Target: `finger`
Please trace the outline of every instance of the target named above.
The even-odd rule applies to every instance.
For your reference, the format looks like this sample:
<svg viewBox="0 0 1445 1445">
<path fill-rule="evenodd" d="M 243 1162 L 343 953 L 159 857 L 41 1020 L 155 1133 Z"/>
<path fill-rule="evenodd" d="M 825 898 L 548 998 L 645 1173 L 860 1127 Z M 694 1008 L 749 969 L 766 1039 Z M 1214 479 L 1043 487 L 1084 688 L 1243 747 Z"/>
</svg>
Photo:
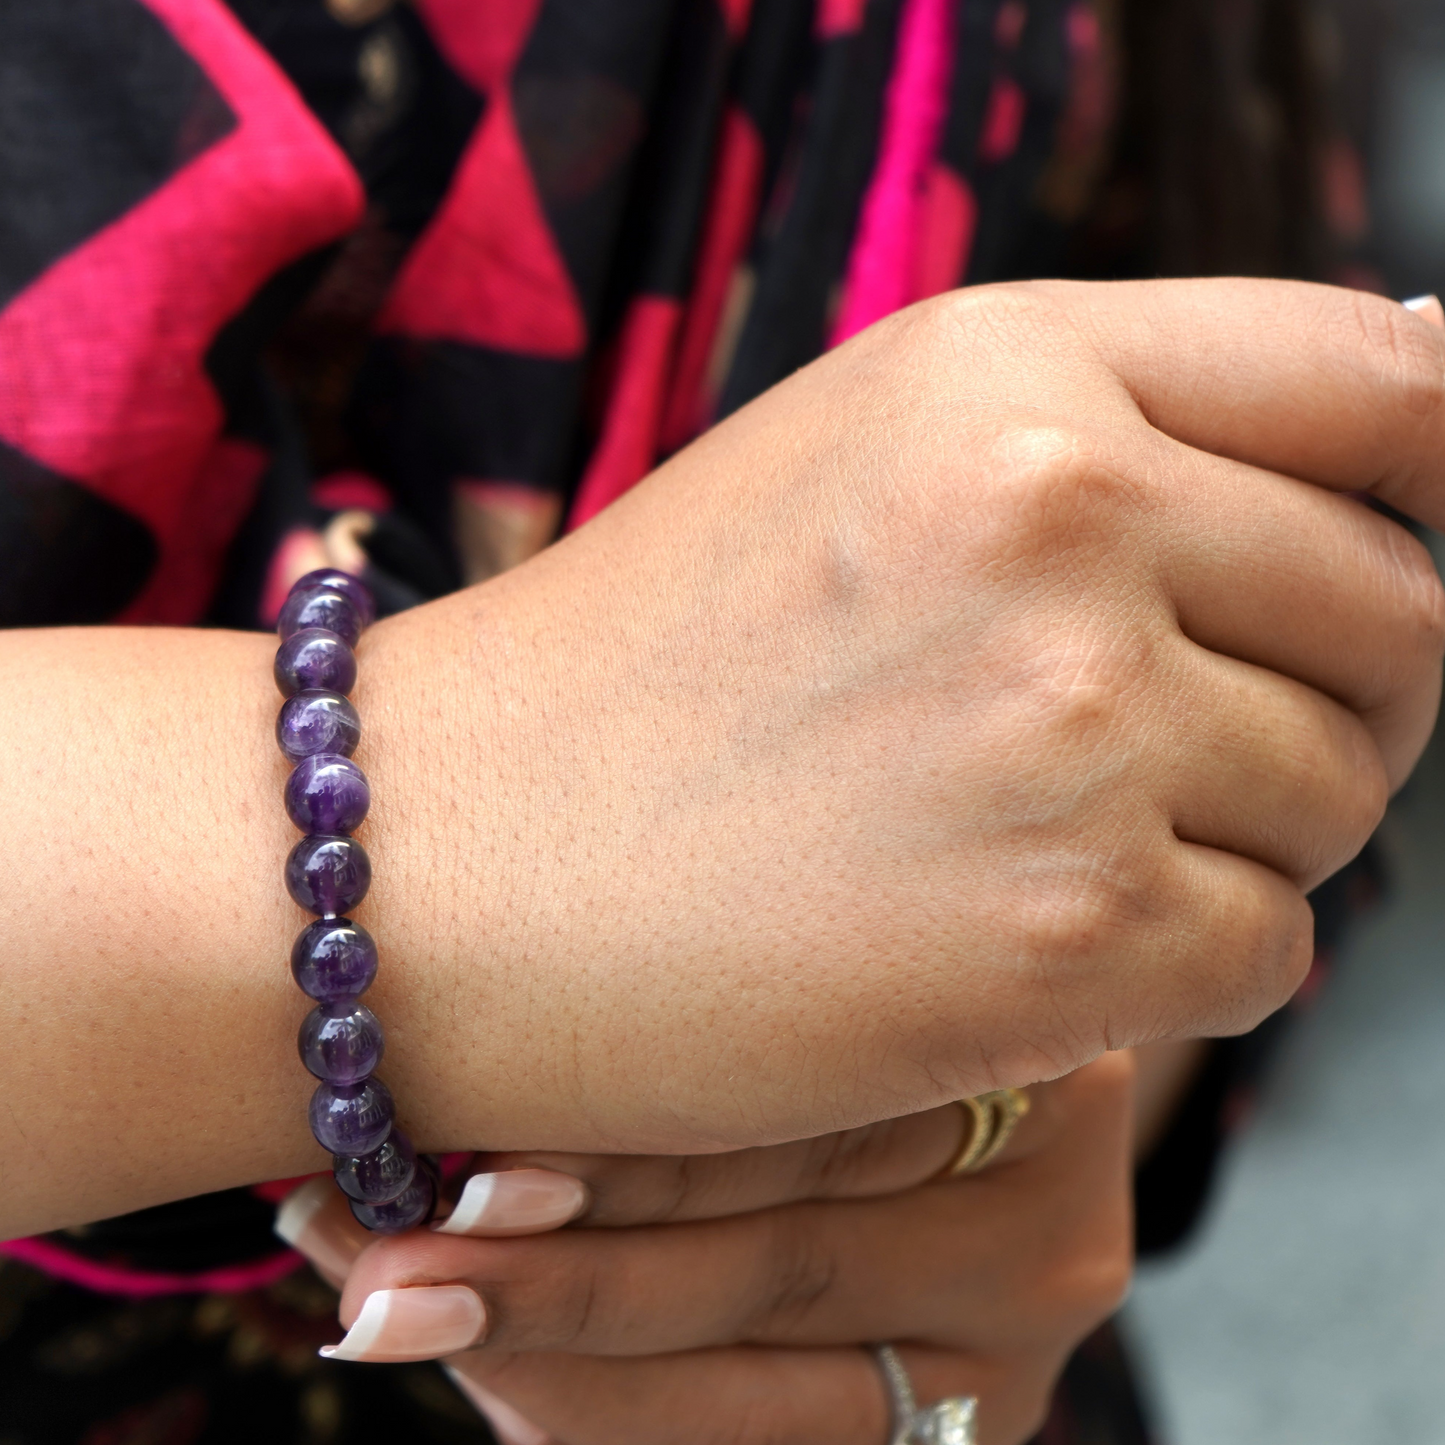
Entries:
<svg viewBox="0 0 1445 1445">
<path fill-rule="evenodd" d="M 545 1429 L 524 1415 L 509 1402 L 472 1378 L 466 1367 L 467 1356 L 456 1356 L 451 1362 L 443 1364 L 443 1370 L 462 1394 L 487 1421 L 500 1445 L 558 1445 L 554 1437 Z"/>
<path fill-rule="evenodd" d="M 1223 1036 L 1247 1032 L 1290 999 L 1306 977 L 1313 958 L 1314 915 L 1298 886 L 1270 867 L 1234 853 L 1177 839 L 1151 877 L 1115 891 L 1108 899 L 1109 925 L 1125 921 L 1137 926 L 1139 986 L 1160 1002 L 1158 1012 L 1106 1031 L 1106 1048 L 1118 1050 L 1163 1039 Z M 1076 994 L 1096 1005 L 1099 991 L 1129 982 L 1120 971 L 1114 925 L 1085 940 L 1052 981 L 1060 1009 L 1067 1009 Z"/>
<path fill-rule="evenodd" d="M 273 1227 L 277 1235 L 303 1255 L 327 1282 L 340 1291 L 360 1255 L 377 1240 L 353 1216 L 346 1198 L 329 1177 L 317 1177 L 298 1187 L 280 1203 Z M 469 1207 L 469 1231 L 472 1235 L 501 1237 L 542 1232 L 564 1225 L 586 1205 L 586 1188 L 576 1179 L 539 1170 L 516 1170 L 506 1175 L 484 1179 L 484 1189 L 474 1190 Z"/>
<path fill-rule="evenodd" d="M 472 1175 L 465 1181 L 454 1206 L 432 1228 L 439 1233 L 477 1237 L 501 1237 L 545 1232 L 571 1222 L 586 1213 L 590 1199 L 587 1185 L 573 1173 L 521 1165 L 517 1167 L 492 1168 Z"/>
<path fill-rule="evenodd" d="M 718 1218 L 805 1199 L 854 1198 L 896 1193 L 932 1179 L 958 1155 L 973 1127 L 972 1116 L 960 1106 L 951 1104 L 908 1117 L 787 1144 L 702 1156 L 620 1156 L 535 1152 L 478 1156 L 490 1167 L 475 1186 L 480 1195 L 491 1189 L 490 1179 L 515 1169 L 536 1169 L 573 1176 L 585 1185 L 588 1202 L 577 1222 L 590 1226 L 612 1227 Z M 1048 1145 L 1067 1115 L 1067 1084 L 1051 1083 L 1031 1087 L 1030 1106 L 991 1168 L 1025 1157 Z M 467 1217 L 471 1180 L 457 1207 L 457 1216 Z M 442 1225 L 440 1233 L 474 1233 L 468 1228 Z"/>
<path fill-rule="evenodd" d="M 1404 779 L 1430 735 L 1439 699 L 1441 654 L 1445 644 L 1445 593 L 1428 550 L 1397 523 L 1350 497 L 1172 444 L 1163 445 L 1149 469 L 1172 480 L 1158 491 L 1167 512 L 1160 567 L 1181 628 L 1198 645 L 1297 679 L 1343 704 L 1362 717 L 1380 747 L 1393 788 Z"/>
<path fill-rule="evenodd" d="M 1402 303 L 1406 308 L 1437 328 L 1445 330 L 1445 310 L 1438 297 L 1431 293 L 1406 300 Z"/>
<path fill-rule="evenodd" d="M 331 1178 L 323 1176 L 309 1180 L 290 1193 L 279 1205 L 273 1227 L 276 1234 L 305 1257 L 325 1280 L 338 1290 L 342 1289 L 355 1261 L 372 1241 L 372 1237 L 352 1216 L 346 1200 Z"/>
<path fill-rule="evenodd" d="M 1033 944 L 1046 955 L 1049 999 L 1058 1018 L 1098 1019 L 1100 1032 L 1089 1041 L 1098 1050 L 1119 1050 L 1162 1039 L 1221 1036 L 1247 1031 L 1289 1000 L 1306 977 L 1313 957 L 1314 916 L 1299 887 L 1274 869 L 1235 853 L 1179 839 L 1166 809 L 1138 820 L 1124 807 L 1119 813 L 1117 857 L 1101 857 L 1082 875 L 1067 855 L 1057 862 L 1046 856 L 1038 863 L 1036 888 L 1052 888 L 1066 903 L 1039 918 Z M 1152 1006 L 1119 1014 L 1116 999 L 1136 993 Z M 1017 987 L 1012 974 L 998 984 L 1000 991 Z M 1042 1072 L 1050 1062 L 1045 1054 L 1030 1065 Z"/>
<path fill-rule="evenodd" d="M 400 1359 L 439 1353 L 426 1295 L 455 1312 L 458 1333 L 446 1340 L 452 1351 L 484 1341 L 491 1350 L 642 1354 L 747 1341 L 815 1345 L 907 1335 L 965 1347 L 1024 1346 L 1060 1330 L 1081 1332 L 1114 1306 L 1127 1278 L 1129 1249 L 1127 1170 L 1132 1070 L 1128 1061 L 1113 1056 L 1082 1071 L 1072 1116 L 1052 1147 L 997 1171 L 878 1199 L 802 1203 L 726 1219 L 623 1230 L 579 1230 L 525 1239 L 479 1241 L 415 1234 L 377 1243 L 356 1263 L 342 1299 L 341 1318 L 352 1328 L 339 1350 L 343 1358 Z M 485 1304 L 485 1327 L 451 1292 L 463 1285 Z M 414 1318 L 425 1339 L 408 1339 Z"/>
<path fill-rule="evenodd" d="M 1136 282 L 1101 288 L 1061 282 L 1029 283 L 1020 294 L 1068 301 L 1059 318 L 1078 329 L 1120 380 L 1152 426 L 1191 446 L 1338 490 L 1368 490 L 1407 514 L 1434 526 L 1445 525 L 1445 477 L 1445 334 L 1395 301 L 1369 294 L 1310 283 L 1235 279 Z"/>
<path fill-rule="evenodd" d="M 877 1364 L 865 1346 L 834 1349 L 800 1350 L 729 1348 L 624 1360 L 569 1355 L 457 1356 L 448 1362 L 448 1374 L 478 1407 L 501 1424 L 504 1445 L 673 1445 L 776 1445 L 880 1445 L 889 1438 L 890 1405 Z M 971 1395 L 979 1401 L 980 1445 L 1021 1445 L 1040 1425 L 1065 1352 L 1061 1348 L 1022 1357 L 979 1356 L 912 1345 L 896 1347 L 921 1405 Z"/>
<path fill-rule="evenodd" d="M 1346 708 L 1301 683 L 1230 658 L 1192 648 L 1181 663 L 1183 675 L 1171 728 L 1177 749 L 1171 795 L 1173 829 L 1180 839 L 1236 853 L 1278 871 L 1306 892 L 1349 861 L 1365 843 L 1382 818 L 1388 798 L 1388 780 L 1380 753 L 1364 724 Z"/>
</svg>

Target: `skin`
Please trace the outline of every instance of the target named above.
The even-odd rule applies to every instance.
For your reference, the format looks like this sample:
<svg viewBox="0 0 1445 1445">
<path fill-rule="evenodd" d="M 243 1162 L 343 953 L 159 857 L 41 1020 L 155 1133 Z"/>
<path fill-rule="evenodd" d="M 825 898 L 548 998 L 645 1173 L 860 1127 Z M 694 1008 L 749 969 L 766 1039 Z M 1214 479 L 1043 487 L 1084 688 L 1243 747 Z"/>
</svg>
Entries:
<svg viewBox="0 0 1445 1445">
<path fill-rule="evenodd" d="M 814 1136 L 1065 1073 L 1113 1047 L 1246 1028 L 1284 1000 L 1306 971 L 1312 932 L 1303 893 L 1359 849 L 1427 739 L 1438 703 L 1445 597 L 1423 546 L 1345 492 L 1366 490 L 1428 523 L 1445 522 L 1445 336 L 1391 301 L 1328 288 L 1241 280 L 1093 286 L 1048 283 L 959 293 L 903 312 L 810 366 L 708 434 L 579 533 L 492 582 L 382 623 L 362 643 L 362 762 L 377 799 L 363 836 L 378 878 L 358 916 L 378 937 L 385 966 L 372 999 L 390 1033 L 385 1075 L 420 1146 L 699 1154 Z M 0 637 L 1 1019 L 0 1233 L 24 1233 L 318 1165 L 290 1040 L 302 1010 L 282 961 L 302 919 L 279 888 L 278 867 L 293 837 L 281 811 L 266 638 L 206 633 L 85 631 Z"/>
<path fill-rule="evenodd" d="M 331 1258 L 357 1254 L 344 1284 L 340 1317 L 349 1326 L 371 1290 L 465 1283 L 483 1297 L 489 1325 L 478 1347 L 448 1359 L 454 1378 L 505 1426 L 492 1401 L 500 1398 L 558 1445 L 670 1445 L 682 1437 L 701 1445 L 873 1445 L 887 1437 L 887 1403 L 866 1345 L 882 1338 L 898 1342 L 922 1404 L 956 1393 L 979 1396 L 982 1445 L 1016 1445 L 1037 1430 L 1059 1370 L 1075 1343 L 1118 1305 L 1129 1274 L 1132 1060 L 1113 1053 L 1067 1078 L 1031 1090 L 1033 1106 L 996 1162 L 981 1174 L 939 1183 L 935 1178 L 960 1143 L 962 1115 L 951 1107 L 800 1143 L 694 1158 L 631 1158 L 543 1153 L 484 1157 L 483 1168 L 540 1167 L 570 1173 L 588 1183 L 592 1205 L 573 1228 L 524 1238 L 474 1239 L 419 1233 L 381 1241 L 365 1235 L 336 1198 L 318 1222 Z"/>
</svg>

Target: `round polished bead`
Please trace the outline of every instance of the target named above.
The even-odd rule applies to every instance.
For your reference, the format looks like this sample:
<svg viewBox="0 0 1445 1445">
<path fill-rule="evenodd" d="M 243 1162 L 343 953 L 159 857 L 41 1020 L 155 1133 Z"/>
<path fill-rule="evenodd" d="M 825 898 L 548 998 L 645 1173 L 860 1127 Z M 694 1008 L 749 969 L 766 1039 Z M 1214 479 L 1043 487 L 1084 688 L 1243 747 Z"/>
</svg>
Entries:
<svg viewBox="0 0 1445 1445">
<path fill-rule="evenodd" d="M 322 753 L 350 757 L 360 740 L 360 720 L 354 705 L 341 694 L 323 691 L 303 691 L 288 698 L 281 707 L 276 726 L 277 743 L 284 755 L 292 764 Z"/>
<path fill-rule="evenodd" d="M 293 585 L 292 591 L 309 588 L 326 587 L 340 592 L 351 601 L 364 626 L 369 626 L 375 619 L 375 603 L 371 591 L 358 576 L 333 568 L 320 568 L 307 573 Z"/>
<path fill-rule="evenodd" d="M 274 665 L 275 681 L 282 695 L 288 698 L 304 690 L 320 690 L 348 694 L 355 683 L 357 671 L 355 657 L 350 647 L 332 632 L 319 629 L 305 629 L 285 640 L 278 649 Z"/>
<path fill-rule="evenodd" d="M 326 1082 L 339 1085 L 359 1083 L 375 1071 L 384 1054 L 384 1033 L 379 1020 L 367 1007 L 353 999 L 342 999 L 318 1005 L 303 1021 L 298 1034 L 298 1048 L 302 1062 L 310 1073 Z"/>
<path fill-rule="evenodd" d="M 368 1154 L 377 1149 L 387 1137 L 394 1121 L 395 1109 L 391 1093 L 381 1081 L 373 1077 L 356 1084 L 346 1085 L 320 1084 L 313 1094 L 309 1109 L 310 1124 L 314 1137 L 329 1153 L 350 1156 Z"/>
<path fill-rule="evenodd" d="M 342 756 L 322 754 L 301 760 L 288 778 L 284 792 L 285 807 L 293 823 L 304 832 L 316 834 L 349 834 L 363 821 L 369 808 L 370 794 L 366 776 L 355 763 Z"/>
<path fill-rule="evenodd" d="M 376 944 L 367 931 L 347 918 L 332 918 L 313 921 L 298 935 L 291 953 L 291 968 L 296 984 L 309 996 L 321 1002 L 358 996 L 369 987 L 376 974 L 378 963 Z"/>
<path fill-rule="evenodd" d="M 292 589 L 278 616 L 277 631 L 284 641 L 302 630 L 321 629 L 334 633 L 354 648 L 360 637 L 363 626 L 362 619 L 353 603 L 343 592 L 328 586 L 297 587 Z"/>
<path fill-rule="evenodd" d="M 334 1176 L 339 1187 L 352 1199 L 364 1204 L 381 1205 L 397 1199 L 411 1184 L 417 1171 L 417 1158 L 415 1150 L 407 1136 L 400 1129 L 394 1128 L 379 1148 L 367 1154 L 333 1157 Z"/>
<path fill-rule="evenodd" d="M 425 1223 L 431 1215 L 435 1206 L 436 1193 L 434 1182 L 425 1169 L 419 1167 L 410 1185 L 397 1199 L 386 1204 L 372 1205 L 351 1201 L 350 1205 L 353 1216 L 368 1230 L 385 1234 L 400 1233 Z"/>
<path fill-rule="evenodd" d="M 371 866 L 365 850 L 355 839 L 346 836 L 314 835 L 301 839 L 293 848 L 286 861 L 284 872 L 285 884 L 292 898 L 303 907 L 326 918 L 346 914 L 366 896 L 371 880 Z"/>
</svg>

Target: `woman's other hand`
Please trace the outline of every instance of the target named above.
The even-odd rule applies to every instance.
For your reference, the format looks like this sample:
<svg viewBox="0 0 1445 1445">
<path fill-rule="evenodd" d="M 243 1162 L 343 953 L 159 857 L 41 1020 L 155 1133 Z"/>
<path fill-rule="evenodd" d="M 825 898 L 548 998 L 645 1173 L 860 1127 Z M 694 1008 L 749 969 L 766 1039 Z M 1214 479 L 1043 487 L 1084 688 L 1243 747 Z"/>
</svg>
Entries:
<svg viewBox="0 0 1445 1445">
<path fill-rule="evenodd" d="M 368 1244 L 335 1195 L 298 1241 L 334 1279 L 346 1274 L 341 1318 L 353 1328 L 341 1357 L 388 1360 L 448 1355 L 453 1378 L 521 1445 L 545 1438 L 567 1445 L 659 1445 L 788 1441 L 790 1445 L 877 1445 L 886 1438 L 887 1405 L 868 1343 L 897 1341 L 922 1405 L 960 1393 L 979 1396 L 982 1445 L 1014 1445 L 1036 1429 L 1058 1371 L 1074 1344 L 1117 1305 L 1128 1276 L 1131 1062 L 1111 1054 L 1076 1074 L 1032 1090 L 1032 1105 L 1003 1154 L 982 1173 L 939 1182 L 936 1177 L 959 1147 L 965 1114 L 954 1106 L 821 1139 L 739 1153 L 681 1159 L 530 1155 L 488 1158 L 488 1169 L 543 1169 L 585 1182 L 588 1203 L 575 1228 L 530 1238 L 478 1239 L 423 1232 Z"/>
</svg>

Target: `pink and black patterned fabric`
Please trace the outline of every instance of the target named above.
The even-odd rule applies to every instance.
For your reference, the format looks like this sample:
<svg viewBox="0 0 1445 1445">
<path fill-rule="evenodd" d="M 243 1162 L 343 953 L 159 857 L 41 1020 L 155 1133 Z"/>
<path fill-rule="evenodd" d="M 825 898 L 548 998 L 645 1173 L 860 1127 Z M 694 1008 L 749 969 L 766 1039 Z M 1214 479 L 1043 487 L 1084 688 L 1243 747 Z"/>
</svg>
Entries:
<svg viewBox="0 0 1445 1445">
<path fill-rule="evenodd" d="M 276 599 L 337 511 L 364 510 L 361 537 L 393 609 L 509 565 L 614 499 L 669 451 L 862 324 L 934 290 L 1004 272 L 1070 83 L 1084 67 L 1097 22 L 1085 0 L 757 0 L 418 0 L 414 6 L 278 0 L 80 0 L 64 7 L 12 0 L 0 17 L 0 623 L 268 621 Z"/>
</svg>

